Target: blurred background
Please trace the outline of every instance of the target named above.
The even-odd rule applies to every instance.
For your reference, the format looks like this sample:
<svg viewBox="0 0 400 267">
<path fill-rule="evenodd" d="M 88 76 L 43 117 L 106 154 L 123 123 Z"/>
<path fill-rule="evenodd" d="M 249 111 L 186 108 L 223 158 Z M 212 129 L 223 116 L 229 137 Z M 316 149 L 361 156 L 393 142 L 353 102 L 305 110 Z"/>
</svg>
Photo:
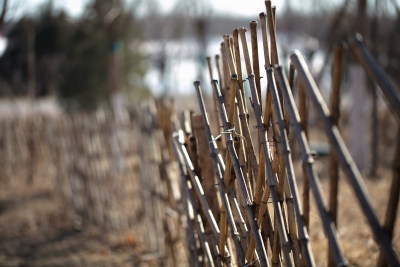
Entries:
<svg viewBox="0 0 400 267">
<path fill-rule="evenodd" d="M 256 0 L 242 1 L 192 1 L 188 0 L 150 1 L 29 1 L 7 0 L 2 3 L 1 22 L 0 94 L 4 97 L 31 97 L 37 99 L 56 98 L 62 107 L 81 107 L 90 109 L 105 103 L 113 92 L 123 92 L 126 102 L 143 96 L 181 93 L 186 94 L 193 92 L 191 84 L 194 79 L 208 79 L 205 57 L 217 55 L 222 34 L 231 34 L 234 27 L 247 27 L 250 20 L 258 19 L 258 13 L 265 9 L 263 1 Z M 396 74 L 399 69 L 399 0 L 373 1 L 343 1 L 339 0 L 323 1 L 312 0 L 299 2 L 286 0 L 276 2 L 278 18 L 278 51 L 284 59 L 292 49 L 299 49 L 307 55 L 320 82 L 325 72 L 329 73 L 328 64 L 331 47 L 335 41 L 355 31 L 361 32 L 376 55 L 378 61 L 395 83 L 400 84 Z"/>
<path fill-rule="evenodd" d="M 143 266 L 184 265 L 187 254 L 181 232 L 178 213 L 175 203 L 179 201 L 179 171 L 173 160 L 171 145 L 171 120 L 173 113 L 188 108 L 197 110 L 193 87 L 193 80 L 203 81 L 205 92 L 210 93 L 206 56 L 219 54 L 223 34 L 231 35 L 234 28 L 246 27 L 265 10 L 264 0 L 164 0 L 1 0 L 0 5 L 0 182 L 0 266 L 127 266 L 149 263 Z M 297 48 L 303 53 L 324 96 L 329 96 L 331 88 L 331 71 L 334 43 L 360 31 L 366 45 L 395 88 L 400 88 L 400 0 L 278 0 L 272 2 L 276 7 L 278 50 L 282 65 L 288 70 L 290 52 Z M 343 134 L 360 169 L 367 177 L 387 179 L 367 181 L 369 188 L 388 189 L 397 130 L 396 122 L 380 94 L 363 73 L 352 55 L 347 52 L 342 89 L 342 124 Z M 353 254 L 354 262 L 376 249 L 369 231 L 359 226 L 360 232 L 355 246 L 366 247 L 362 254 Z M 328 143 L 316 133 L 314 137 L 322 153 Z M 386 202 L 379 190 L 371 190 L 381 206 Z M 361 97 L 350 90 L 360 83 L 362 90 Z M 259 54 L 262 55 L 262 37 L 258 26 Z M 322 174 L 326 174 L 325 165 L 318 165 Z M 396 247 L 399 252 L 400 244 L 397 230 Z M 263 96 L 267 79 L 262 79 Z M 348 242 L 349 249 L 355 244 Z"/>
</svg>

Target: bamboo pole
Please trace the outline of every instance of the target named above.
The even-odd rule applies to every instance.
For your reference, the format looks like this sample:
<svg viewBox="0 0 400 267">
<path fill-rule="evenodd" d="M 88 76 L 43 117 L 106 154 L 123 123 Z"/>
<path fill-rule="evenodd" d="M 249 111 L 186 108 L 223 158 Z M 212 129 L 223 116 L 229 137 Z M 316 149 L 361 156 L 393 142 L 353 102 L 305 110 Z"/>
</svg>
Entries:
<svg viewBox="0 0 400 267">
<path fill-rule="evenodd" d="M 245 95 L 243 83 L 243 78 L 241 64 L 240 52 L 239 45 L 239 31 L 238 29 L 234 29 L 233 32 L 233 41 L 235 58 L 236 68 L 238 77 L 239 87 L 242 97 L 243 95 L 244 103 L 243 101 L 244 106 L 245 114 L 248 114 L 247 105 L 245 99 Z"/>
<path fill-rule="evenodd" d="M 391 238 L 393 238 L 393 232 L 396 220 L 396 215 L 398 210 L 400 191 L 400 127 L 397 136 L 397 145 L 393 165 L 393 175 L 388 204 L 385 217 L 384 228 Z M 384 253 L 381 248 L 379 257 L 377 265 L 378 267 L 387 266 L 388 264 L 384 257 Z"/>
<path fill-rule="evenodd" d="M 274 173 L 270 157 L 271 150 L 270 150 L 265 127 L 260 107 L 260 103 L 256 93 L 254 81 L 254 75 L 250 75 L 248 78 L 251 92 L 253 99 L 254 109 L 256 116 L 257 122 L 257 126 L 260 133 L 261 141 L 262 146 L 266 165 L 268 186 L 272 197 L 277 227 L 277 232 L 281 241 L 281 245 L 285 259 L 286 266 L 293 266 L 293 260 L 291 256 L 290 249 L 290 244 L 286 233 L 284 228 L 285 226 L 282 213 L 282 209 L 278 195 L 276 182 L 274 178 Z"/>
<path fill-rule="evenodd" d="M 224 45 L 226 55 L 225 53 L 225 55 L 227 59 L 228 64 L 230 73 L 230 75 L 237 74 L 233 56 L 230 43 L 229 35 L 223 35 Z"/>
<path fill-rule="evenodd" d="M 230 73 L 229 64 L 227 58 L 228 58 L 227 54 L 228 52 L 225 46 L 223 41 L 221 44 L 221 55 L 223 76 L 225 87 L 222 88 L 222 92 L 225 100 L 227 97 L 227 92 L 229 91 L 230 83 Z"/>
<path fill-rule="evenodd" d="M 378 84 L 382 91 L 392 111 L 395 115 L 398 121 L 400 122 L 400 99 L 395 89 L 387 78 L 382 70 L 376 62 L 364 44 L 362 38 L 361 34 L 356 34 L 351 37 L 349 41 L 350 47 L 353 53 L 361 63 L 373 81 Z"/>
<path fill-rule="evenodd" d="M 251 21 L 250 24 L 251 41 L 252 53 L 253 73 L 255 76 L 255 80 L 257 92 L 258 96 L 261 102 L 262 97 L 261 96 L 260 72 L 259 67 L 258 44 L 257 31 L 257 21 Z"/>
<path fill-rule="evenodd" d="M 218 111 L 217 107 L 216 98 L 214 94 L 212 92 L 213 106 L 213 115 L 215 118 L 215 124 L 214 126 L 216 131 L 220 130 L 219 129 L 220 124 L 218 115 Z M 211 81 L 214 79 L 213 70 L 211 62 L 211 58 L 209 57 L 205 58 L 207 59 L 208 69 L 209 69 L 210 81 Z M 217 64 L 219 64 L 218 62 Z"/>
<path fill-rule="evenodd" d="M 376 241 L 383 250 L 385 256 L 389 263 L 395 266 L 400 265 L 400 263 L 395 253 L 389 237 L 382 227 L 380 226 L 379 221 L 374 212 L 364 183 L 361 175 L 345 145 L 336 126 L 334 126 L 331 120 L 329 111 L 316 85 L 300 52 L 296 51 L 291 55 L 291 60 L 295 66 L 297 71 L 307 90 L 306 91 L 323 123 L 323 127 L 325 132 L 328 137 L 333 148 L 338 157 L 339 161 L 349 180 L 356 195 L 363 212 L 366 217 L 373 232 Z"/>
<path fill-rule="evenodd" d="M 219 186 L 220 193 L 230 228 L 232 237 L 234 241 L 237 254 L 238 260 L 241 264 L 245 264 L 245 259 L 243 249 L 241 243 L 240 236 L 237 230 L 230 205 L 224 182 L 224 178 L 225 172 L 230 172 L 230 170 L 225 169 L 225 165 L 223 164 L 221 155 L 219 154 L 218 149 L 216 145 L 215 140 L 210 131 L 208 117 L 207 117 L 199 81 L 194 83 L 196 91 L 197 96 L 199 103 L 204 125 L 205 125 L 206 133 L 209 142 L 210 152 L 214 169 L 217 179 Z M 237 211 L 240 215 L 240 210 L 237 206 Z"/>
<path fill-rule="evenodd" d="M 256 245 L 256 249 L 260 262 L 261 266 L 268 266 L 268 259 L 263 241 L 256 221 L 251 199 L 249 193 L 243 173 L 240 167 L 239 161 L 233 144 L 232 132 L 230 130 L 227 116 L 224 103 L 221 92 L 218 86 L 218 83 L 215 79 L 212 83 L 214 91 L 218 97 L 218 100 L 220 115 L 226 135 L 226 143 L 231 159 L 234 171 L 237 178 L 241 193 L 249 222 L 255 241 Z"/>
<path fill-rule="evenodd" d="M 273 14 L 272 5 L 270 0 L 266 0 L 265 2 L 267 14 L 268 23 L 268 27 L 270 35 L 270 39 L 271 45 L 270 44 L 271 50 L 271 65 L 274 66 L 279 63 L 277 47 L 276 38 L 276 37 L 275 16 Z"/>
<path fill-rule="evenodd" d="M 218 55 L 215 55 L 215 62 L 218 75 L 218 79 L 221 84 L 221 86 L 225 86 L 224 83 L 224 78 L 223 80 L 222 72 L 220 64 L 220 55 L 216 54 Z"/>
<path fill-rule="evenodd" d="M 340 114 L 340 88 L 342 79 L 343 65 L 343 43 L 338 43 L 334 49 L 334 57 L 332 79 L 331 107 L 332 121 L 335 126 L 338 127 L 339 118 Z M 339 176 L 338 161 L 335 154 L 330 150 L 329 165 L 330 187 L 329 206 L 329 210 L 332 220 L 337 228 L 337 211 L 338 201 L 337 197 L 338 193 L 338 182 Z M 334 262 L 332 256 L 328 251 L 328 266 L 334 266 Z"/>
<path fill-rule="evenodd" d="M 237 78 L 236 74 L 232 74 L 231 80 L 230 101 L 229 121 L 230 126 L 232 129 L 233 125 L 233 121 L 235 105 L 235 97 Z M 221 231 L 220 244 L 220 250 L 221 252 L 224 247 L 226 242 L 226 219 L 227 221 L 225 209 L 221 215 L 220 224 L 223 228 Z M 231 181 L 231 167 L 232 169 L 230 158 L 228 154 L 226 154 L 226 161 L 227 171 L 225 171 L 224 176 L 224 182 L 225 190 L 227 190 Z"/>
<path fill-rule="evenodd" d="M 250 75 L 252 73 L 253 73 L 250 59 L 248 47 L 247 43 L 246 34 L 247 29 L 245 28 L 240 28 L 239 31 L 239 33 L 242 45 L 243 55 L 245 60 L 245 64 L 247 73 L 247 75 Z"/>
</svg>

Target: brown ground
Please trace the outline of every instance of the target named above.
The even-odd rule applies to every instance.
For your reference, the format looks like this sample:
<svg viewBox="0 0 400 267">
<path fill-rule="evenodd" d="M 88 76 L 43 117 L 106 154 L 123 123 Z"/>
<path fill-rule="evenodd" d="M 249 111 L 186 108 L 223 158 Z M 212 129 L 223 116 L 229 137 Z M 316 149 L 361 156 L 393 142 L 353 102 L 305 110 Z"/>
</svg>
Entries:
<svg viewBox="0 0 400 267">
<path fill-rule="evenodd" d="M 94 229 L 87 231 L 80 231 L 77 226 L 72 224 L 73 220 L 67 211 L 63 209 L 59 200 L 45 183 L 29 186 L 25 184 L 15 184 L 11 182 L 6 186 L 2 186 L 0 190 L 0 266 L 135 266 L 139 263 L 145 261 L 146 256 L 150 259 L 154 258 L 151 254 L 145 255 L 141 251 L 140 244 L 133 245 L 127 234 L 111 234 L 105 235 Z M 378 248 L 374 241 L 370 230 L 358 206 L 354 195 L 345 179 L 340 181 L 339 238 L 345 255 L 351 266 L 375 266 L 378 255 Z M 380 219 L 384 216 L 391 178 L 390 171 L 381 171 L 383 179 L 365 179 L 375 209 Z M 315 206 L 313 204 L 311 218 L 311 229 L 310 233 L 314 255 L 318 266 L 326 266 L 326 251 L 327 243 L 323 233 Z M 397 220 L 393 242 L 397 252 L 400 256 L 400 220 Z M 327 179 L 322 179 L 322 185 L 326 192 L 328 182 Z"/>
<path fill-rule="evenodd" d="M 49 184 L 37 179 L 33 186 L 22 183 L 17 184 L 12 182 L 4 184 L 0 189 L 0 266 L 130 266 L 154 260 L 155 255 L 145 254 L 140 246 L 129 233 L 114 233 L 104 234 L 94 228 L 81 232 L 78 222 L 74 224 L 70 214 L 63 206 L 61 201 L 52 191 Z"/>
</svg>

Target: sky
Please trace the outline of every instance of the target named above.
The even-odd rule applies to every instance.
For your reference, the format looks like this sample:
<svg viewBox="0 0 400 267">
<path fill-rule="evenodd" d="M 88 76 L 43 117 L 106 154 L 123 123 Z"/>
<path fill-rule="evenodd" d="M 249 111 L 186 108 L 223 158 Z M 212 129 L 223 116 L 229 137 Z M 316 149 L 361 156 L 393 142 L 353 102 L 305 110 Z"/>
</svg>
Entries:
<svg viewBox="0 0 400 267">
<path fill-rule="evenodd" d="M 189 2 L 194 1 L 201 2 L 205 5 L 210 5 L 213 9 L 215 13 L 249 16 L 259 15 L 260 10 L 265 10 L 264 0 L 180 0 Z M 290 1 L 293 7 L 297 10 L 309 10 L 315 7 L 316 3 L 320 3 L 323 2 L 325 6 L 328 5 L 336 5 L 344 0 L 332 0 L 326 1 L 310 0 L 306 1 L 286 0 L 272 0 L 272 4 L 277 6 L 277 12 L 281 11 L 285 8 L 286 2 Z M 79 16 L 82 12 L 84 7 L 88 0 L 53 0 L 55 7 L 65 9 L 73 17 Z M 28 13 L 35 12 L 37 8 L 49 0 L 11 0 L 11 5 L 15 6 L 14 10 L 18 10 L 18 11 L 11 12 L 17 15 L 24 13 Z M 152 0 L 159 4 L 162 12 L 168 13 L 174 6 L 178 0 Z"/>
</svg>

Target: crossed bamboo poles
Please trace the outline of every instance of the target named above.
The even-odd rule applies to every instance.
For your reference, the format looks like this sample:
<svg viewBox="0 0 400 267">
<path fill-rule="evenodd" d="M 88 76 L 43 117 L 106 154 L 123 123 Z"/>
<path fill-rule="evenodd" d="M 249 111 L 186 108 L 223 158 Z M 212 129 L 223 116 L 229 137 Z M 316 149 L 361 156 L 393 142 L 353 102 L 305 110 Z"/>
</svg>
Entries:
<svg viewBox="0 0 400 267">
<path fill-rule="evenodd" d="M 236 255 L 237 261 L 241 265 L 258 261 L 261 266 L 279 266 L 283 263 L 287 266 L 315 266 L 308 235 L 309 199 L 305 194 L 302 204 L 298 193 L 288 139 L 288 131 L 292 129 L 299 147 L 303 163 L 303 185 L 311 188 L 329 245 L 329 264 L 340 266 L 348 265 L 338 242 L 336 227 L 338 169 L 337 162 L 341 165 L 347 176 L 375 237 L 381 248 L 381 262 L 385 260 L 394 265 L 400 264 L 391 244 L 390 235 L 380 226 L 372 207 L 360 174 L 345 146 L 337 128 L 343 47 L 338 46 L 335 56 L 332 99 L 331 106 L 333 117 L 325 104 L 302 56 L 298 51 L 291 54 L 291 62 L 288 79 L 279 64 L 276 41 L 276 30 L 274 10 L 270 1 L 266 1 L 267 14 L 261 13 L 260 17 L 266 74 L 268 82 L 264 111 L 261 102 L 260 72 L 258 68 L 257 25 L 255 21 L 250 22 L 251 36 L 252 62 L 249 53 L 245 28 L 233 30 L 233 39 L 225 34 L 221 46 L 222 67 L 217 60 L 216 68 L 219 74 L 220 86 L 217 80 L 213 80 L 211 60 L 208 60 L 214 99 L 213 115 L 221 122 L 223 129 L 221 134 L 225 140 L 225 145 L 217 143 L 211 131 L 199 81 L 194 83 L 209 145 L 222 203 L 219 230 L 215 220 L 206 216 L 207 221 L 213 226 L 214 237 L 218 240 L 220 259 Z M 323 125 L 334 152 L 330 160 L 337 163 L 331 166 L 331 189 L 328 208 L 315 170 L 307 138 L 307 116 L 309 103 L 313 105 Z M 392 109 L 398 117 L 398 99 L 384 75 L 374 64 L 360 41 L 356 39 L 352 44 L 352 48 L 384 92 Z M 240 36 L 248 83 L 251 91 L 252 106 L 257 123 L 258 133 L 258 147 L 254 145 L 250 135 L 248 118 L 249 114 L 246 103 L 239 45 Z M 398 199 L 399 190 L 393 189 L 391 195 L 391 203 L 386 215 L 385 229 L 390 229 L 397 206 L 394 200 Z M 231 203 L 234 203 L 235 211 L 242 219 L 242 212 L 246 212 L 246 222 L 250 227 L 250 240 L 245 239 L 249 236 L 247 231 L 242 231 L 236 227 L 237 220 L 232 211 Z M 299 78 L 299 110 L 293 98 L 294 76 L 296 71 Z M 176 137 L 174 140 L 178 153 L 185 154 L 183 141 Z M 225 247 L 228 230 L 236 247 L 230 250 Z M 239 191 L 236 197 L 232 179 L 237 179 Z M 268 260 L 267 249 L 268 241 L 272 252 L 272 257 Z M 187 159 L 185 163 L 191 174 L 191 162 Z M 269 210 L 267 203 L 271 197 L 273 210 Z M 202 186 L 195 180 L 191 179 L 196 188 Z M 242 208 L 237 205 L 237 198 L 242 199 Z M 258 162 L 255 154 L 256 149 L 260 150 Z M 394 179 L 394 185 L 398 183 L 398 172 Z M 201 198 L 201 190 L 195 189 Z M 203 208 L 207 213 L 207 204 Z M 222 157 L 225 153 L 225 162 Z"/>
</svg>

